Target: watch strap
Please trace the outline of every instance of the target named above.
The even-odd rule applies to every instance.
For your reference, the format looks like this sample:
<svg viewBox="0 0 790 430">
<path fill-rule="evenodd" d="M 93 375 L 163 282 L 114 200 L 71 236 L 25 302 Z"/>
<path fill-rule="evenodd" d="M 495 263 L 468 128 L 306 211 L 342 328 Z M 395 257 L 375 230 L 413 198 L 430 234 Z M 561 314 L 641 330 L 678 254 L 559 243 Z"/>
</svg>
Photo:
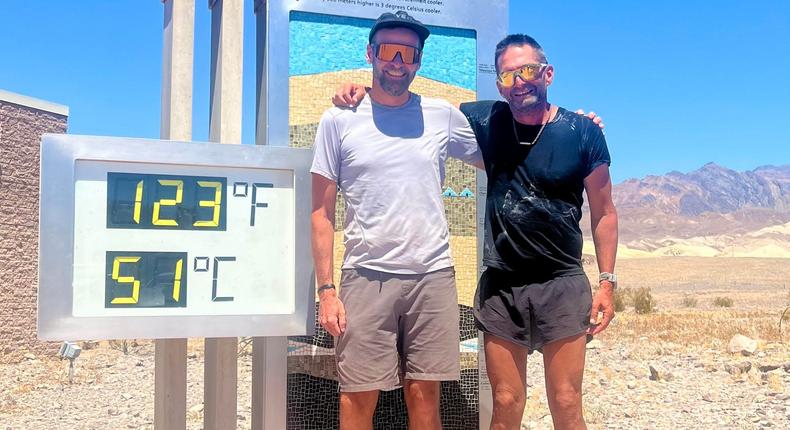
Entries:
<svg viewBox="0 0 790 430">
<path fill-rule="evenodd" d="M 320 294 L 322 291 L 330 289 L 336 289 L 335 285 L 332 283 L 328 283 L 330 284 L 325 284 L 318 287 L 316 292 Z"/>
<path fill-rule="evenodd" d="M 617 283 L 617 277 L 614 273 L 606 272 L 601 272 L 599 275 L 598 279 L 599 283 L 605 281 L 612 283 L 615 287 Z"/>
</svg>

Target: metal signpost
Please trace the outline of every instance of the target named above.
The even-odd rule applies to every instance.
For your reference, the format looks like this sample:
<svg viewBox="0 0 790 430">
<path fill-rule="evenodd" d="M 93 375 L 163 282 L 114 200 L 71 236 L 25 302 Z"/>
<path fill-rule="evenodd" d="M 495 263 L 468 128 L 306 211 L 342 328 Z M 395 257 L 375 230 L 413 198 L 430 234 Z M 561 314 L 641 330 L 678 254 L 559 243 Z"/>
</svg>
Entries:
<svg viewBox="0 0 790 430">
<path fill-rule="evenodd" d="M 206 337 L 204 428 L 231 428 L 236 426 L 236 398 L 237 336 L 254 336 L 253 379 L 253 428 L 281 429 L 285 422 L 285 356 L 276 356 L 268 346 L 285 344 L 285 336 L 311 334 L 314 310 L 309 245 L 309 151 L 286 148 L 237 147 L 92 137 L 48 136 L 42 143 L 41 240 L 40 252 L 39 337 L 45 339 L 156 338 L 155 401 L 155 428 L 176 430 L 186 427 L 186 337 Z M 241 85 L 243 0 L 210 0 L 208 6 L 212 11 L 210 140 L 220 143 L 241 143 Z M 191 140 L 194 0 L 164 0 L 164 36 L 161 138 L 185 141 Z"/>
<path fill-rule="evenodd" d="M 304 335 L 312 330 L 314 308 L 309 237 L 310 152 L 303 149 L 191 143 L 85 136 L 46 135 L 42 141 L 41 170 L 39 337 L 44 340 L 142 338 L 159 339 L 199 337 L 275 336 Z"/>
</svg>

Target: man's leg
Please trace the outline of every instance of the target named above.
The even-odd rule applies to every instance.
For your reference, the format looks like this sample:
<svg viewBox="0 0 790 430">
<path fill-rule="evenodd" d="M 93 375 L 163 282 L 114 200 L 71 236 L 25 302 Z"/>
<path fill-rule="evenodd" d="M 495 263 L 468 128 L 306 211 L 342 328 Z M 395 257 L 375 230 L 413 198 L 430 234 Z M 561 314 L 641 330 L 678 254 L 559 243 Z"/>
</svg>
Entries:
<svg viewBox="0 0 790 430">
<path fill-rule="evenodd" d="M 582 334 L 575 336 L 558 340 L 543 346 L 543 350 L 547 396 L 555 430 L 583 430 L 587 428 L 583 417 L 582 402 L 582 382 L 585 363 L 586 341 L 586 334 Z"/>
<path fill-rule="evenodd" d="M 406 380 L 404 386 L 404 394 L 407 407 L 409 422 L 408 428 L 411 430 L 441 430 L 441 420 L 439 410 L 439 403 L 441 386 L 439 381 Z"/>
<path fill-rule="evenodd" d="M 399 385 L 397 340 L 398 318 L 393 311 L 396 305 L 400 289 L 382 283 L 383 274 L 368 269 L 343 269 L 341 283 L 340 298 L 345 305 L 347 316 L 347 326 L 345 332 L 335 339 L 335 350 L 340 388 L 340 428 L 344 430 L 372 429 L 372 421 L 380 390 L 389 390 Z"/>
<path fill-rule="evenodd" d="M 404 393 L 407 405 L 410 430 L 441 430 L 441 421 L 439 409 L 441 385 L 440 380 L 460 380 L 460 349 L 459 314 L 454 272 L 451 267 L 423 275 L 411 277 L 414 281 L 403 284 L 405 311 L 401 316 L 401 341 L 403 357 L 402 368 L 404 376 Z"/>
<path fill-rule="evenodd" d="M 485 333 L 484 340 L 486 367 L 493 393 L 493 415 L 490 428 L 498 430 L 520 429 L 526 401 L 526 374 L 527 348 L 487 333 Z"/>
</svg>

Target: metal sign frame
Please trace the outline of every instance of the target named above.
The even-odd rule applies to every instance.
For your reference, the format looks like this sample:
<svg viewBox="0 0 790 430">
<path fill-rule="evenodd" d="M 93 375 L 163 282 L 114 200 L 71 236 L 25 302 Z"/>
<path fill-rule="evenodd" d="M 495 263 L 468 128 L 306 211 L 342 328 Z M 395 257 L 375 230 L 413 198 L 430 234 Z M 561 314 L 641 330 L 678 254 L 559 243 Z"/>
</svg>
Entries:
<svg viewBox="0 0 790 430">
<path fill-rule="evenodd" d="M 311 264 L 310 229 L 310 180 L 309 168 L 312 156 L 309 150 L 278 147 L 161 141 L 157 140 L 86 136 L 44 135 L 41 145 L 40 223 L 39 254 L 38 335 L 41 340 L 111 339 L 120 338 L 164 338 L 304 335 L 313 332 L 314 306 L 314 293 Z M 237 315 L 78 317 L 72 315 L 73 303 L 75 192 L 75 173 L 78 160 L 165 164 L 212 167 L 274 169 L 292 171 L 294 191 L 294 311 L 288 314 L 268 315 Z"/>
</svg>

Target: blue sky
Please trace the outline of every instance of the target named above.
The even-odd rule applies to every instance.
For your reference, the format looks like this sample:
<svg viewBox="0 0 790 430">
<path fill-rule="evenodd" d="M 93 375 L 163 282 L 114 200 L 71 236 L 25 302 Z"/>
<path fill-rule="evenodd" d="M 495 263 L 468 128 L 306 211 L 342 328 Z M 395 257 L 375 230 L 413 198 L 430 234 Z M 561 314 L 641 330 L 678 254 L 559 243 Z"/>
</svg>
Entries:
<svg viewBox="0 0 790 430">
<path fill-rule="evenodd" d="M 510 0 L 509 32 L 526 32 L 540 41 L 557 70 L 549 99 L 563 107 L 593 109 L 605 118 L 607 138 L 613 157 L 612 175 L 615 181 L 675 170 L 687 172 L 711 161 L 739 170 L 749 170 L 764 164 L 790 164 L 789 104 L 790 98 L 790 1 L 777 0 L 700 2 L 636 2 L 632 0 L 546 2 L 538 7 L 534 1 Z M 163 6 L 159 0 L 84 0 L 68 2 L 60 0 L 5 0 L 0 17 L 0 88 L 70 106 L 69 133 L 159 138 Z M 207 140 L 208 120 L 210 14 L 205 0 L 196 0 L 194 124 L 193 140 Z M 254 139 L 254 20 L 251 0 L 245 0 L 246 18 L 243 141 L 250 144 Z"/>
</svg>

